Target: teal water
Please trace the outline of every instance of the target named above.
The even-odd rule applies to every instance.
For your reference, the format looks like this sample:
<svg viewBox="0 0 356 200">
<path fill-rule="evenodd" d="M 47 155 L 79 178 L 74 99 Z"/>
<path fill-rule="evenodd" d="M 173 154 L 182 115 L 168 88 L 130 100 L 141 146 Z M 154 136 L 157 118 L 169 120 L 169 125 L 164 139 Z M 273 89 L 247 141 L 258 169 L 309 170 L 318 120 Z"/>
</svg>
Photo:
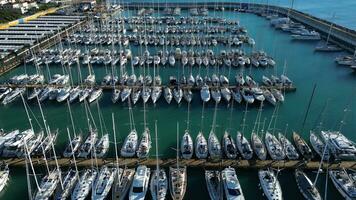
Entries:
<svg viewBox="0 0 356 200">
<path fill-rule="evenodd" d="M 356 74 L 350 70 L 336 65 L 333 60 L 336 56 L 345 53 L 314 53 L 315 42 L 292 42 L 289 35 L 271 28 L 268 21 L 255 15 L 225 12 L 223 16 L 231 19 L 238 19 L 248 30 L 248 34 L 256 39 L 256 49 L 262 49 L 275 58 L 277 64 L 275 68 L 258 69 L 254 68 L 248 69 L 255 78 L 260 81 L 262 74 L 269 75 L 276 72 L 282 73 L 284 61 L 287 63 L 287 73 L 297 88 L 296 92 L 286 94 L 286 102 L 280 106 L 276 127 L 283 132 L 288 123 L 287 135 L 291 136 L 292 130 L 300 130 L 306 109 L 314 84 L 317 85 L 315 95 L 305 127 L 301 134 L 304 138 L 308 138 L 309 130 L 314 128 L 325 103 L 329 99 L 329 105 L 324 118 L 324 129 L 338 129 L 341 120 L 344 115 L 343 109 L 351 102 L 350 107 L 355 108 L 356 104 L 354 96 L 356 81 Z M 175 104 L 167 105 L 163 98 L 154 106 L 148 103 L 147 110 L 148 125 L 153 134 L 155 120 L 158 124 L 159 152 L 160 157 L 173 157 L 176 152 L 170 148 L 176 145 L 176 123 L 180 122 L 180 136 L 186 127 L 187 113 L 187 103 L 182 103 L 179 107 Z M 104 117 L 107 130 L 112 135 L 111 112 L 116 115 L 116 129 L 119 133 L 118 138 L 122 142 L 129 131 L 129 124 L 127 104 L 123 103 L 112 105 L 109 92 L 106 92 L 99 102 Z M 66 127 L 71 128 L 69 115 L 66 106 L 53 102 L 46 102 L 42 104 L 46 118 L 51 129 L 59 129 L 60 133 L 56 146 L 58 152 L 62 151 L 67 141 Z M 198 94 L 196 94 L 190 107 L 190 132 L 194 139 L 201 128 L 206 137 L 211 129 L 214 107 L 212 103 L 206 105 L 204 114 L 203 127 L 201 127 L 202 106 Z M 23 130 L 30 127 L 21 101 L 17 101 L 8 106 L 0 106 L 0 127 L 9 130 L 17 128 Z M 234 105 L 230 121 L 230 107 L 223 103 L 218 105 L 216 134 L 221 137 L 226 128 L 231 128 L 231 134 L 235 135 L 240 126 L 244 109 L 244 105 Z M 27 199 L 27 188 L 24 168 L 11 169 L 11 177 L 9 186 L 0 195 L 0 199 Z M 205 186 L 203 170 L 188 169 L 188 184 L 186 199 L 209 199 Z M 238 174 L 246 199 L 263 199 L 262 193 L 258 188 L 257 170 L 236 170 Z M 285 199 L 303 199 L 298 191 L 291 171 L 282 170 L 279 179 L 281 183 Z M 77 132 L 85 132 L 87 128 L 84 109 L 84 105 L 76 103 L 71 105 Z M 347 116 L 342 132 L 355 142 L 356 120 L 352 111 Z M 143 110 L 142 101 L 133 107 L 136 127 L 140 134 L 143 129 Z M 249 137 L 257 112 L 257 106 L 252 106 L 247 114 L 247 126 L 244 133 Z M 34 68 L 30 66 L 22 66 L 0 78 L 2 80 L 25 71 L 34 73 Z M 176 68 L 160 68 L 160 75 L 166 80 L 169 75 L 176 75 L 182 72 Z M 329 180 L 328 199 L 342 199 Z M 273 110 L 273 106 L 265 105 L 263 112 L 263 118 L 269 120 Z M 99 82 L 106 72 L 105 67 L 93 67 Z M 42 126 L 39 109 L 35 103 L 29 103 L 31 109 Z M 322 175 L 318 184 L 321 193 L 324 189 L 326 178 Z M 97 105 L 92 103 L 90 107 L 95 119 L 98 119 Z M 63 70 L 57 66 L 51 66 L 51 73 L 59 73 Z M 221 68 L 220 73 L 228 74 L 228 68 Z M 231 80 L 239 69 L 233 69 L 231 73 Z M 36 131 L 40 128 L 34 119 L 33 121 Z M 45 171 L 36 167 L 36 172 L 40 174 Z M 73 77 L 76 77 L 75 69 L 72 69 Z M 310 172 L 310 176 L 314 177 L 316 173 Z M 83 68 L 83 77 L 87 70 Z M 151 155 L 156 154 L 152 148 Z M 195 74 L 199 69 L 193 69 Z M 211 67 L 209 73 L 214 72 Z M 202 70 L 203 74 L 209 72 Z M 216 14 L 222 16 L 222 12 Z M 100 128 L 98 120 L 96 124 Z M 113 146 L 110 153 L 113 154 Z M 152 68 L 149 73 L 153 73 Z"/>
</svg>

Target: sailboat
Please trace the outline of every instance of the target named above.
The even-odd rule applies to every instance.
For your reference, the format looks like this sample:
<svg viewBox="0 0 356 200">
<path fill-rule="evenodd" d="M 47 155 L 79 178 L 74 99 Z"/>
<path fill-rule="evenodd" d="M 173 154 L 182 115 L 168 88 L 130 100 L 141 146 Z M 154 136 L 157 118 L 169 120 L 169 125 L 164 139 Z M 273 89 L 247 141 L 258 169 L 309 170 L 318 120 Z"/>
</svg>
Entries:
<svg viewBox="0 0 356 200">
<path fill-rule="evenodd" d="M 168 184 L 166 173 L 164 169 L 160 169 L 159 167 L 158 160 L 158 145 L 157 138 L 158 140 L 157 129 L 157 123 L 155 123 L 155 130 L 156 150 L 156 169 L 153 173 L 151 177 L 150 186 L 151 195 L 153 200 L 163 200 L 165 199 L 167 194 Z"/>
<path fill-rule="evenodd" d="M 79 179 L 72 193 L 71 198 L 73 200 L 85 200 L 89 194 L 94 184 L 95 179 L 96 181 L 97 174 L 98 174 L 96 169 L 85 169 Z"/>
<path fill-rule="evenodd" d="M 178 156 L 179 152 L 179 141 L 178 143 L 179 137 L 179 125 L 177 122 L 177 141 L 176 154 L 177 152 L 176 159 L 176 166 L 170 166 L 169 169 L 169 186 L 171 197 L 174 200 L 183 200 L 183 199 L 185 195 L 187 183 L 187 170 L 186 166 L 179 166 L 179 160 Z"/>
<path fill-rule="evenodd" d="M 293 140 L 296 147 L 300 153 L 304 158 L 309 159 L 313 158 L 313 154 L 311 149 L 304 139 L 302 138 L 301 137 L 297 132 L 293 132 Z"/>
<path fill-rule="evenodd" d="M 117 169 L 115 168 L 111 168 L 107 166 L 103 166 L 100 171 L 94 183 L 93 188 L 92 195 L 92 199 L 98 200 L 102 200 L 106 199 L 106 197 L 111 189 L 112 183 L 113 185 L 114 178 L 117 172 Z"/>
<path fill-rule="evenodd" d="M 67 199 L 70 195 L 77 181 L 79 176 L 77 171 L 72 169 L 70 169 L 65 175 L 62 179 L 63 181 L 63 191 L 62 189 L 58 189 L 55 195 L 55 199 L 58 200 L 63 200 Z"/>
<path fill-rule="evenodd" d="M 206 159 L 208 156 L 208 145 L 207 141 L 204 136 L 202 132 L 200 131 L 197 136 L 196 138 L 195 145 L 195 154 L 198 159 Z"/>
<path fill-rule="evenodd" d="M 0 192 L 2 191 L 7 184 L 9 180 L 9 172 L 10 172 L 7 164 L 3 163 L 2 164 L 0 167 Z"/>
<path fill-rule="evenodd" d="M 35 200 L 46 200 L 50 198 L 54 193 L 57 186 L 58 185 L 61 174 L 59 170 L 57 169 L 56 169 L 52 171 L 42 179 L 41 183 L 38 190 L 35 195 Z"/>
<path fill-rule="evenodd" d="M 235 159 L 237 156 L 237 150 L 236 145 L 233 139 L 229 133 L 228 131 L 225 131 L 223 138 L 223 145 L 225 154 L 228 159 Z"/>
<path fill-rule="evenodd" d="M 206 185 L 209 193 L 210 199 L 215 200 L 222 200 L 223 198 L 223 190 L 221 174 L 219 171 L 209 170 L 205 170 L 205 175 Z"/>
<path fill-rule="evenodd" d="M 299 158 L 299 155 L 296 149 L 292 144 L 283 134 L 279 133 L 278 134 L 278 138 L 283 148 L 285 154 L 287 158 L 291 160 L 295 160 Z"/>
<path fill-rule="evenodd" d="M 96 157 L 98 158 L 102 158 L 108 153 L 109 147 L 109 136 L 110 135 L 106 134 L 104 135 L 100 138 L 95 145 Z"/>
<path fill-rule="evenodd" d="M 77 156 L 79 157 L 86 158 L 91 154 L 97 140 L 97 131 L 90 128 L 88 135 L 84 143 L 81 145 Z"/>
<path fill-rule="evenodd" d="M 295 179 L 298 187 L 301 193 L 304 197 L 305 199 L 310 200 L 321 200 L 322 198 L 316 186 L 311 181 L 308 177 L 302 170 L 298 169 L 296 169 L 294 175 L 295 173 Z"/>
<path fill-rule="evenodd" d="M 260 184 L 267 199 L 270 200 L 281 200 L 283 199 L 282 194 L 282 192 L 280 184 L 274 172 L 269 169 L 263 169 L 258 171 L 258 175 L 260 182 Z"/>
<path fill-rule="evenodd" d="M 244 116 L 242 120 L 243 121 L 241 125 L 242 126 L 242 130 L 241 131 L 237 131 L 236 140 L 236 145 L 240 153 L 244 159 L 248 160 L 252 158 L 253 156 L 253 151 L 249 142 L 246 138 L 243 133 L 244 131 L 245 124 L 246 118 L 247 113 L 248 103 L 246 103 Z"/>
<path fill-rule="evenodd" d="M 136 153 L 138 158 L 144 158 L 148 157 L 149 152 L 151 147 L 151 141 L 150 132 L 148 128 L 146 127 L 143 133 L 139 144 Z"/>
<path fill-rule="evenodd" d="M 267 150 L 269 154 L 273 160 L 283 160 L 285 157 L 285 153 L 282 146 L 280 142 L 274 135 L 267 131 L 265 137 L 265 143 Z"/>
<path fill-rule="evenodd" d="M 194 150 L 193 146 L 193 142 L 188 130 L 186 130 L 185 133 L 182 138 L 181 143 L 181 152 L 182 156 L 184 159 L 188 159 L 192 158 Z"/>
<path fill-rule="evenodd" d="M 321 157 L 319 158 L 323 158 L 323 160 L 329 160 L 330 156 L 330 151 L 325 144 L 314 132 L 310 131 L 310 143 L 315 152 Z"/>
</svg>

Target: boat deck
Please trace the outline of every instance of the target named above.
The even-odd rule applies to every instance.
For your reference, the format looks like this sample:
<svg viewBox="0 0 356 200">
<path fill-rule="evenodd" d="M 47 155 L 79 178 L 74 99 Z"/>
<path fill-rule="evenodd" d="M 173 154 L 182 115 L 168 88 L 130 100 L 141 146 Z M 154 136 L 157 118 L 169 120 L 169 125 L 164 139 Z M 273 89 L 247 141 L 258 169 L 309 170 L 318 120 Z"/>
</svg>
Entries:
<svg viewBox="0 0 356 200">
<path fill-rule="evenodd" d="M 284 169 L 293 169 L 300 168 L 312 170 L 315 170 L 319 168 L 319 161 L 291 160 L 282 161 L 264 160 L 266 161 L 256 160 L 230 160 L 224 159 L 219 161 L 215 161 L 194 159 L 186 159 L 188 160 L 180 159 L 180 165 L 189 167 L 194 168 L 212 168 L 210 169 L 232 166 L 230 167 L 245 169 L 259 169 L 268 167 Z M 120 166 L 135 167 L 139 165 L 144 165 L 153 167 L 156 166 L 156 159 L 147 159 L 129 158 L 127 159 L 119 158 L 119 162 Z M 344 168 L 351 169 L 356 169 L 356 161 L 342 161 L 340 162 L 333 162 L 329 163 L 329 169 L 340 169 Z M 15 159 L 0 159 L 0 161 L 6 161 L 10 167 L 19 167 L 25 165 L 25 159 L 13 158 Z M 176 164 L 176 158 L 170 158 L 168 159 L 160 159 L 159 163 L 161 167 L 168 167 Z M 106 164 L 112 165 L 116 164 L 115 158 L 108 158 L 104 159 L 97 159 L 98 167 Z M 78 167 L 84 167 L 92 165 L 92 161 L 89 159 L 77 159 L 76 160 Z M 66 158 L 59 158 L 57 163 L 61 166 L 69 166 L 73 165 L 73 160 Z M 33 165 L 45 165 L 44 158 L 32 158 Z M 47 158 L 49 165 L 55 166 L 56 164 L 54 159 Z M 326 169 L 327 165 L 325 162 L 322 166 L 323 169 Z"/>
</svg>

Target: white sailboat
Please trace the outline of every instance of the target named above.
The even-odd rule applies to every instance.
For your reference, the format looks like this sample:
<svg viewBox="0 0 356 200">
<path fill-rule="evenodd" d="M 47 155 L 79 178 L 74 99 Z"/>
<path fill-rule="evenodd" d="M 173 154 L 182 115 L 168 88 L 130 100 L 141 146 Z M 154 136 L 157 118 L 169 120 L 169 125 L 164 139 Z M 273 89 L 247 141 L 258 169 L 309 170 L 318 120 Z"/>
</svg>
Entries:
<svg viewBox="0 0 356 200">
<path fill-rule="evenodd" d="M 260 184 L 267 199 L 270 200 L 283 200 L 281 187 L 278 180 L 273 171 L 269 170 L 259 170 L 258 173 L 259 181 L 260 179 Z"/>
<path fill-rule="evenodd" d="M 94 183 L 93 188 L 92 195 L 92 199 L 99 200 L 105 200 L 110 190 L 117 172 L 117 169 L 115 168 L 111 168 L 107 166 L 103 166 L 100 171 Z"/>
</svg>

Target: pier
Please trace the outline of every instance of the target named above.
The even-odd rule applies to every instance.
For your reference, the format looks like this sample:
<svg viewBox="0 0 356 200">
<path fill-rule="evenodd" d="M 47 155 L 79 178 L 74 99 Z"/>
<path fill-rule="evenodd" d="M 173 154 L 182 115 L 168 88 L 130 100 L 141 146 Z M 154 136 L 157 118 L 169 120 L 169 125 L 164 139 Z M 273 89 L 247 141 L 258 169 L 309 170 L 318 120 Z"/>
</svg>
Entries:
<svg viewBox="0 0 356 200">
<path fill-rule="evenodd" d="M 231 160 L 225 159 L 217 161 L 213 161 L 200 159 L 179 159 L 179 165 L 191 168 L 204 168 L 219 169 L 230 166 L 235 168 L 246 169 L 261 169 L 269 167 L 283 169 L 292 169 L 301 168 L 309 170 L 315 170 L 319 169 L 320 161 L 291 160 L 282 161 L 266 160 L 265 161 L 259 160 Z M 119 165 L 133 168 L 139 165 L 145 165 L 149 167 L 155 167 L 157 160 L 152 158 L 147 159 L 129 158 L 126 159 L 122 158 L 118 158 Z M 105 165 L 116 165 L 116 161 L 115 158 L 98 159 L 97 160 L 83 159 L 77 158 L 76 161 L 78 167 L 87 167 L 92 165 L 92 164 L 100 166 Z M 321 168 L 326 169 L 326 168 L 333 169 L 356 169 L 356 161 L 342 161 L 338 162 L 323 163 Z M 0 159 L 0 162 L 4 161 L 9 164 L 10 167 L 20 167 L 25 166 L 25 159 L 15 158 L 13 159 Z M 176 165 L 176 158 L 170 158 L 168 159 L 159 159 L 158 164 L 159 162 L 160 167 L 167 167 Z M 74 166 L 74 161 L 68 158 L 59 158 L 58 161 L 59 166 L 64 167 Z M 32 163 L 36 166 L 42 166 L 46 164 L 43 158 L 32 158 Z M 49 166 L 55 166 L 56 164 L 55 160 L 47 158 Z"/>
</svg>

